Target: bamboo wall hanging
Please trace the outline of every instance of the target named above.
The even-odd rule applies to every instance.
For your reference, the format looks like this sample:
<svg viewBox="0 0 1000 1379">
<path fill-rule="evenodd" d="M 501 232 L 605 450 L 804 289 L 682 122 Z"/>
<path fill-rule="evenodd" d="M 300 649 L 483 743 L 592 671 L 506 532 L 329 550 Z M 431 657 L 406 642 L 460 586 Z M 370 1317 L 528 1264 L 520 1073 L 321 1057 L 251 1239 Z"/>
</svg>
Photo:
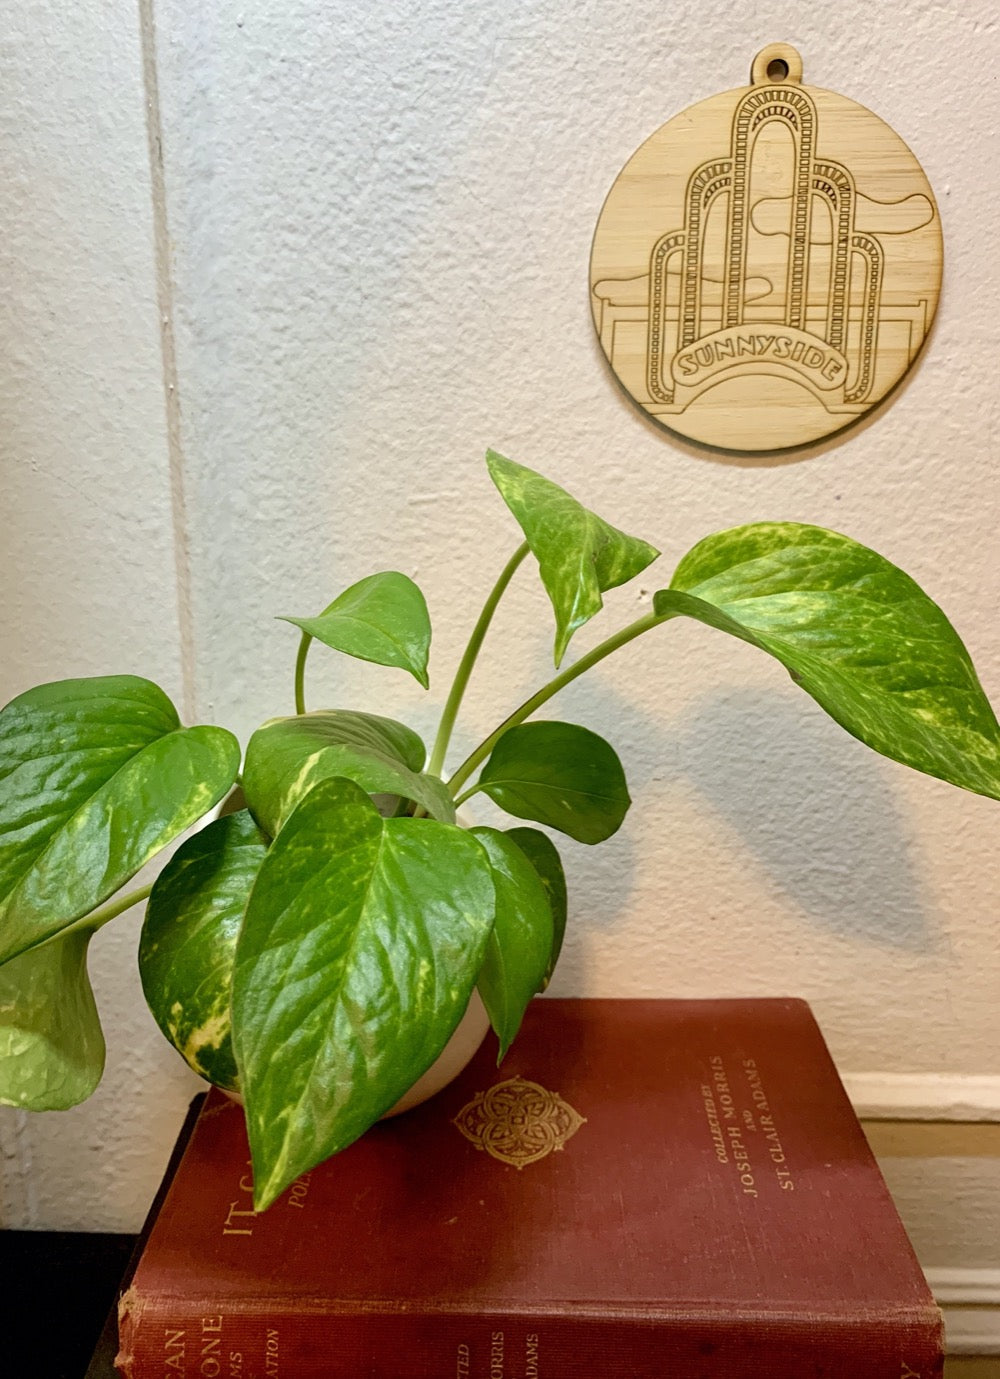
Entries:
<svg viewBox="0 0 1000 1379">
<path fill-rule="evenodd" d="M 600 342 L 615 375 L 636 403 L 659 422 L 691 440 L 730 450 L 755 452 L 807 445 L 848 425 L 877 405 L 909 370 L 930 328 L 940 292 L 943 253 L 940 220 L 932 190 L 916 158 L 894 131 L 869 110 L 837 94 L 802 84 L 802 58 L 784 43 L 767 46 L 753 60 L 751 85 L 695 104 L 660 128 L 630 158 L 608 193 L 595 231 L 590 266 L 591 305 Z"/>
</svg>

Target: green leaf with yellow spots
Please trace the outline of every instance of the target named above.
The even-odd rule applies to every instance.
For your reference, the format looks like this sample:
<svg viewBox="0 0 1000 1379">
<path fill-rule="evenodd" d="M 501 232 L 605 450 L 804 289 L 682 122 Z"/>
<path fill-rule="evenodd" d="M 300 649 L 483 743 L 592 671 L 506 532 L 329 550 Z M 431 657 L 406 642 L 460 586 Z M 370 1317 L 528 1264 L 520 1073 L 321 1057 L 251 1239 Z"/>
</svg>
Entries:
<svg viewBox="0 0 1000 1379">
<path fill-rule="evenodd" d="M 239 768 L 240 748 L 230 733 L 212 726 L 182 727 L 171 701 L 155 684 L 137 677 L 117 676 L 63 681 L 40 686 L 16 698 L 0 712 L 0 963 L 45 942 L 107 900 L 147 862 L 216 804 L 231 786 Z"/>
<path fill-rule="evenodd" d="M 556 721 L 532 721 L 507 729 L 497 741 L 475 787 L 512 815 L 552 827 L 583 843 L 594 845 L 608 838 L 619 828 L 631 803 L 625 776 L 618 756 L 604 739 L 582 726 Z"/>
<path fill-rule="evenodd" d="M 28 1110 L 65 1110 L 85 1100 L 96 1089 L 104 1069 L 105 1045 L 87 969 L 87 949 L 92 933 L 79 931 L 55 939 L 0 966 L 0 1104 Z"/>
<path fill-rule="evenodd" d="M 319 615 L 307 618 L 289 617 L 284 619 L 331 648 L 370 662 L 405 669 L 426 689 L 428 685 L 427 665 L 431 638 L 431 628 L 426 602 L 418 586 L 407 576 L 398 572 L 383 572 L 366 577 L 342 593 Z"/>
<path fill-rule="evenodd" d="M 475 827 L 471 831 L 489 856 L 496 896 L 495 922 L 487 943 L 483 963 L 476 984 L 499 1042 L 498 1064 L 503 1059 L 519 1029 L 529 1000 L 545 986 L 553 945 L 553 914 L 546 890 L 535 867 L 521 847 L 507 834 L 491 827 Z"/>
<path fill-rule="evenodd" d="M 603 608 L 603 593 L 624 584 L 642 572 L 660 554 L 653 546 L 616 528 L 585 507 L 553 481 L 490 450 L 486 453 L 488 470 L 505 503 L 515 517 L 539 563 L 539 573 L 556 615 L 555 664 L 560 665 L 573 633 Z"/>
<path fill-rule="evenodd" d="M 791 523 L 760 523 L 705 537 L 680 563 L 668 588 L 655 594 L 654 611 L 664 617 L 687 615 L 767 651 L 786 666 L 794 682 L 809 693 L 847 731 L 881 754 L 976 793 L 1000 799 L 1000 725 L 982 689 L 966 648 L 944 613 L 907 574 L 876 553 L 843 535 L 821 528 Z"/>
<path fill-rule="evenodd" d="M 506 836 L 517 844 L 536 871 L 549 903 L 552 916 L 552 943 L 542 988 L 548 985 L 561 952 L 568 916 L 568 896 L 566 879 L 558 851 L 551 839 L 539 830 L 525 827 L 516 827 L 506 831 Z"/>
<path fill-rule="evenodd" d="M 393 795 L 414 801 L 441 822 L 455 822 L 454 800 L 441 780 L 423 771 L 425 747 L 418 735 L 406 725 L 375 714 L 342 710 L 326 710 L 270 720 L 250 736 L 242 784 L 250 811 L 270 836 L 275 837 L 294 808 L 320 780 L 331 777 L 349 778 L 372 795 Z"/>
<path fill-rule="evenodd" d="M 231 1037 L 231 986 L 237 939 L 250 892 L 270 843 L 246 809 L 215 820 L 181 845 L 159 876 L 150 896 L 140 940 L 139 967 L 145 999 L 163 1033 L 197 1074 L 226 1090 L 238 1090 L 239 1084 Z"/>
<path fill-rule="evenodd" d="M 301 1174 L 355 1140 L 403 1095 L 438 1056 L 466 1009 L 494 919 L 494 890 L 489 857 L 468 830 L 429 819 L 382 818 L 362 788 L 348 779 L 322 779 L 290 815 L 265 856 L 251 892 L 237 946 L 233 985 L 233 1036 L 253 1160 L 256 1209 L 262 1210 Z"/>
</svg>

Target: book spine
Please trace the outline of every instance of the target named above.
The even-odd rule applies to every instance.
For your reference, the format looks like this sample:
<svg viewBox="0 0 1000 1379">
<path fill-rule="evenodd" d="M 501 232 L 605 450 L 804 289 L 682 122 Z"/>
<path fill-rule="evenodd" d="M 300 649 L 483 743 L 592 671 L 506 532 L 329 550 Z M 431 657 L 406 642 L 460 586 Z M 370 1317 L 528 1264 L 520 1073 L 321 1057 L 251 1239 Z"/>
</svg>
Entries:
<svg viewBox="0 0 1000 1379">
<path fill-rule="evenodd" d="M 940 1379 L 943 1366 L 941 1324 L 936 1312 L 872 1314 L 864 1319 L 676 1316 L 661 1318 L 506 1315 L 378 1310 L 346 1312 L 314 1303 L 296 1309 L 287 1303 L 226 1311 L 207 1301 L 201 1304 L 125 1294 L 120 1309 L 118 1371 L 126 1379 L 401 1379 L 578 1379 L 581 1374 L 618 1379 L 816 1379 Z"/>
</svg>

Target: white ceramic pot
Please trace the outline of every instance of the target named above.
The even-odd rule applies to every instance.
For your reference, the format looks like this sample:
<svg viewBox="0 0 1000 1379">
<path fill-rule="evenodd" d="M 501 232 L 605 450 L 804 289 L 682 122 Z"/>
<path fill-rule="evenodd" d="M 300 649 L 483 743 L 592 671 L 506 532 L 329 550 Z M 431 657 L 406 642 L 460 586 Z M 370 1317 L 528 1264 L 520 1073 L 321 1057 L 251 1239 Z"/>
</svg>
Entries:
<svg viewBox="0 0 1000 1379">
<path fill-rule="evenodd" d="M 437 1059 L 381 1119 L 387 1119 L 409 1110 L 427 1100 L 447 1085 L 465 1068 L 477 1051 L 489 1028 L 489 1017 L 475 987 L 464 1015 Z M 224 1094 L 242 1106 L 242 1097 L 239 1092 L 223 1088 Z"/>
<path fill-rule="evenodd" d="M 489 1018 L 478 992 L 474 987 L 466 1012 L 439 1056 L 427 1070 L 385 1115 L 383 1119 L 397 1115 L 422 1103 L 446 1086 L 465 1068 L 479 1048 L 489 1028 Z"/>
<path fill-rule="evenodd" d="M 490 1027 L 489 1017 L 475 986 L 466 1011 L 438 1058 L 381 1119 L 387 1119 L 409 1110 L 427 1100 L 451 1082 L 467 1065 L 477 1051 Z M 241 789 L 236 786 L 219 811 L 220 815 L 233 812 L 246 806 Z M 396 796 L 372 796 L 374 801 L 384 815 L 390 813 L 396 802 Z M 229 1098 L 242 1105 L 242 1097 L 238 1092 L 222 1089 Z M 458 822 L 465 827 L 470 826 L 467 818 L 459 816 Z"/>
<path fill-rule="evenodd" d="M 463 1016 L 438 1058 L 388 1112 L 381 1119 L 386 1119 L 407 1111 L 427 1100 L 447 1085 L 462 1072 L 477 1051 L 490 1027 L 489 1017 L 483 1004 L 477 988 L 473 987 L 471 998 Z M 468 828 L 471 822 L 465 815 L 459 814 L 456 821 L 463 827 Z"/>
</svg>

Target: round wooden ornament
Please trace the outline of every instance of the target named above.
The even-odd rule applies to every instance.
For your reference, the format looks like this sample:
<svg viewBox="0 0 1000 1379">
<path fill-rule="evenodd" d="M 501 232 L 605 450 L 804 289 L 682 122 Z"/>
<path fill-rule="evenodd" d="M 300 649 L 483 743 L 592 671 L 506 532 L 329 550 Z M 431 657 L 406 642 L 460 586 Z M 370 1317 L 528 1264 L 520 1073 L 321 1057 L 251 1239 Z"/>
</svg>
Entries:
<svg viewBox="0 0 1000 1379">
<path fill-rule="evenodd" d="M 803 85 L 801 56 L 788 44 L 772 44 L 754 58 L 751 85 L 695 104 L 656 131 L 628 161 L 607 195 L 595 232 L 590 263 L 591 303 L 601 345 L 618 380 L 635 401 L 658 422 L 692 440 L 734 451 L 774 450 L 805 445 L 842 428 L 877 405 L 910 368 L 930 327 L 939 297 L 943 256 L 940 219 L 930 185 L 914 155 L 892 129 L 866 108 L 832 92 Z"/>
</svg>

